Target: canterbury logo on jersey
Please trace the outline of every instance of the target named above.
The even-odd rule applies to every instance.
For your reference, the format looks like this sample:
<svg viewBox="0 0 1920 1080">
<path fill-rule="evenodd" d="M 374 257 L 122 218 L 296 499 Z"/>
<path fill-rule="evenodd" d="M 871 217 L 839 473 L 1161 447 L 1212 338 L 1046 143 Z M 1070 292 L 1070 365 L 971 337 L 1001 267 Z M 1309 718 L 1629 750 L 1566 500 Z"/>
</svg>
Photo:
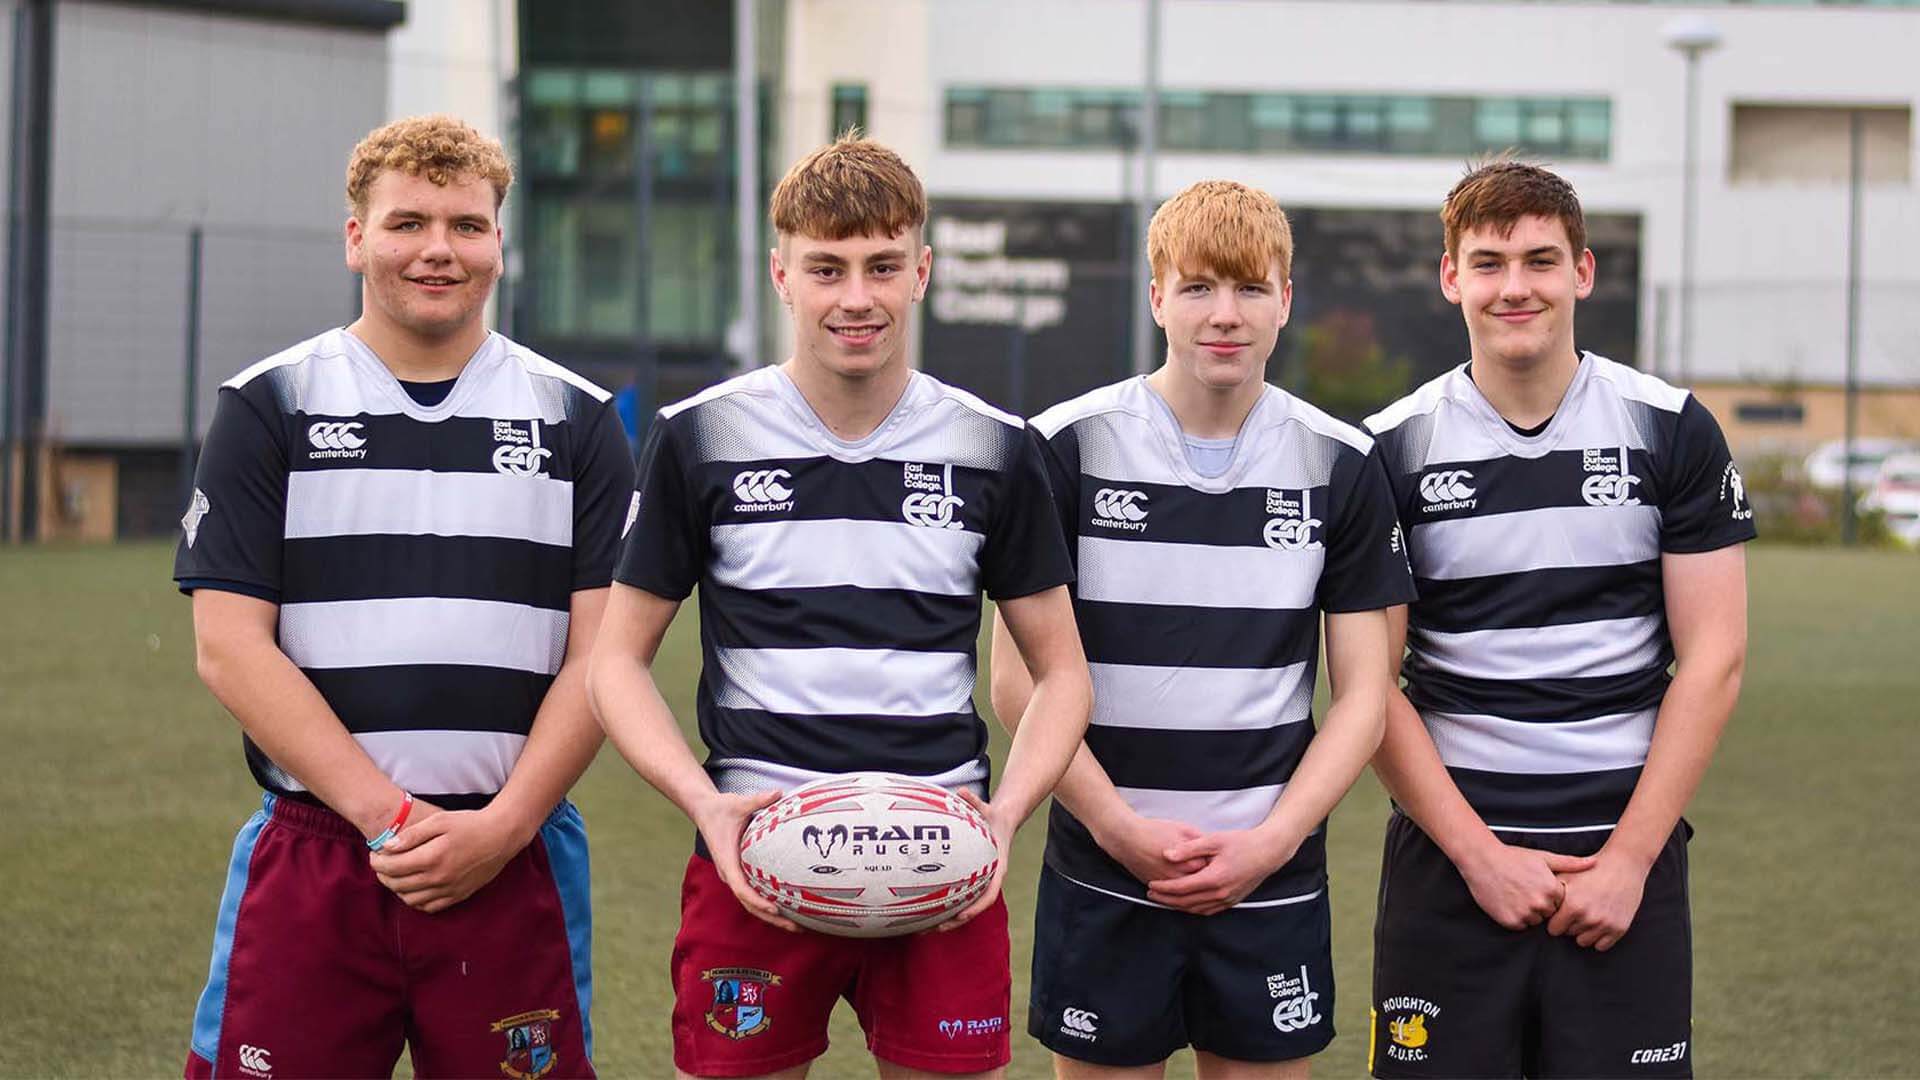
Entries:
<svg viewBox="0 0 1920 1080">
<path fill-rule="evenodd" d="M 1128 531 L 1145 531 L 1147 524 L 1149 496 L 1138 490 L 1102 488 L 1096 492 L 1093 502 L 1094 517 L 1091 524 L 1098 527 L 1117 529 Z"/>
<path fill-rule="evenodd" d="M 909 490 L 902 503 L 902 518 L 911 525 L 957 530 L 965 527 L 957 516 L 965 501 L 953 492 L 952 465 L 930 467 L 917 463 L 903 463 L 903 482 Z"/>
<path fill-rule="evenodd" d="M 791 480 L 791 474 L 783 469 L 742 471 L 734 477 L 732 486 L 735 494 L 741 501 L 733 509 L 743 512 L 770 512 L 790 509 L 793 505 L 793 488 L 786 482 Z"/>
<path fill-rule="evenodd" d="M 552 456 L 552 450 L 542 448 L 540 420 L 528 420 L 529 430 L 523 433 L 512 421 L 493 420 L 493 437 L 498 444 L 492 455 L 493 468 L 502 474 L 524 476 L 540 475 L 543 461 Z"/>
<path fill-rule="evenodd" d="M 1426 505 L 1423 509 L 1428 512 L 1468 508 L 1476 504 L 1477 489 L 1472 485 L 1473 473 L 1467 470 L 1444 470 L 1424 475 L 1419 486 L 1420 494 Z"/>
<path fill-rule="evenodd" d="M 343 458 L 360 459 L 367 455 L 366 447 L 367 439 L 358 433 L 363 426 L 360 422 L 323 422 L 313 423 L 308 429 L 307 437 L 314 449 L 309 452 L 309 459 L 339 459 Z"/>
<path fill-rule="evenodd" d="M 1625 506 L 1640 505 L 1640 500 L 1632 495 L 1632 487 L 1641 481 L 1629 472 L 1629 450 L 1623 446 L 1616 449 L 1602 449 L 1588 448 L 1582 451 L 1583 472 L 1587 473 L 1581 485 L 1581 496 L 1587 504 L 1597 506 Z"/>
</svg>

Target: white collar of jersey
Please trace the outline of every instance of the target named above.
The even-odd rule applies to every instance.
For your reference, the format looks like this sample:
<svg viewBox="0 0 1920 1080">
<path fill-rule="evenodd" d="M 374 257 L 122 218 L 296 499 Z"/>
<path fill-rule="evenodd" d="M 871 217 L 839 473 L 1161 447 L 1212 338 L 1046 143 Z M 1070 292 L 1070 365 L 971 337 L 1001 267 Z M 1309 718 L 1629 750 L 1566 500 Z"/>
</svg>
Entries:
<svg viewBox="0 0 1920 1080">
<path fill-rule="evenodd" d="M 834 435 L 784 369 L 774 364 L 768 369 L 776 393 L 802 423 L 812 440 L 827 455 L 842 461 L 857 462 L 875 457 L 918 407 L 921 399 L 931 388 L 929 377 L 917 370 L 910 372 L 909 380 L 889 414 L 867 435 L 858 440 L 848 441 Z"/>
<path fill-rule="evenodd" d="M 1524 435 L 1514 429 L 1483 394 L 1468 372 L 1468 365 L 1463 363 L 1449 374 L 1448 396 L 1464 404 L 1481 423 L 1491 438 L 1511 455 L 1530 459 L 1543 457 L 1557 448 L 1564 433 L 1575 425 L 1572 419 L 1579 409 L 1596 363 L 1596 357 L 1590 352 L 1583 352 L 1577 369 L 1553 415 L 1544 429 L 1536 435 Z"/>
<path fill-rule="evenodd" d="M 1232 441 L 1231 462 L 1218 476 L 1206 477 L 1192 467 L 1184 448 L 1187 437 L 1170 405 L 1155 392 L 1142 374 L 1125 383 L 1123 400 L 1136 411 L 1144 415 L 1158 435 L 1170 467 L 1183 483 L 1199 491 L 1215 494 L 1231 491 L 1257 454 L 1251 447 L 1261 428 L 1272 426 L 1269 413 L 1287 408 L 1283 392 L 1269 384 L 1265 386 Z"/>
<path fill-rule="evenodd" d="M 464 366 L 447 396 L 434 406 L 424 406 L 408 394 L 395 375 L 368 345 L 344 327 L 333 331 L 341 340 L 343 349 L 371 378 L 373 383 L 395 403 L 399 411 L 415 419 L 426 421 L 436 421 L 456 414 L 460 406 L 473 395 L 506 353 L 506 339 L 496 332 L 490 332 Z"/>
</svg>

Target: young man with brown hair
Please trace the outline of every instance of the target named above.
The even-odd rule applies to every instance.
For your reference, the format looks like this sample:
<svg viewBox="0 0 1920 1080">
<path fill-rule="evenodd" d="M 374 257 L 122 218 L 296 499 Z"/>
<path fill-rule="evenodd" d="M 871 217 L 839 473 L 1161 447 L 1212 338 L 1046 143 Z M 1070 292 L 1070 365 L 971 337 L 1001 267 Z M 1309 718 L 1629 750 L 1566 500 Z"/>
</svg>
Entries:
<svg viewBox="0 0 1920 1080">
<path fill-rule="evenodd" d="M 512 178 L 500 145 L 448 116 L 402 119 L 370 133 L 355 150 L 347 175 L 346 265 L 364 277 L 361 318 L 257 363 L 222 386 L 176 558 L 175 579 L 192 596 L 199 674 L 244 729 L 247 762 L 267 795 L 236 842 L 186 1066 L 187 1076 L 389 1076 L 405 1043 L 418 1076 L 591 1076 L 590 922 L 584 825 L 565 796 L 601 742 L 585 696 L 585 660 L 606 596 L 633 466 L 607 392 L 486 328 L 483 309 L 502 264 L 498 211 Z"/>
<path fill-rule="evenodd" d="M 1574 347 L 1575 302 L 1591 293 L 1596 268 L 1577 195 L 1564 179 L 1540 167 L 1503 159 L 1472 170 L 1445 200 L 1441 288 L 1467 322 L 1471 359 L 1366 421 L 1381 443 L 1408 543 L 1420 599 L 1393 618 L 1395 657 L 1406 643 L 1405 690 L 1389 694 L 1387 732 L 1374 765 L 1394 798 L 1377 919 L 1372 1070 L 1379 1077 L 1690 1076 L 1691 954 L 1684 812 L 1737 699 L 1744 658 L 1746 597 L 1742 543 L 1754 536 L 1752 513 L 1718 425 L 1694 397 L 1653 377 Z"/>
<path fill-rule="evenodd" d="M 793 319 L 794 355 L 661 410 L 647 437 L 625 545 L 591 675 L 592 696 L 608 735 L 637 771 L 685 812 L 699 831 L 682 890 L 682 923 L 672 956 L 674 1061 L 680 1072 L 699 1076 L 800 1075 L 827 1046 L 827 1017 L 840 996 L 854 1004 L 883 1077 L 919 1072 L 998 1075 L 1009 1058 L 1009 941 L 998 876 L 981 900 L 933 933 L 863 941 L 799 930 L 743 881 L 737 847 L 747 817 L 787 789 L 826 775 L 873 769 L 917 776 L 962 792 L 985 812 L 1006 866 L 1013 832 L 1052 788 L 1081 740 L 1091 695 L 1065 586 L 1072 569 L 1049 503 L 1040 450 L 1021 422 L 908 366 L 909 316 L 927 286 L 932 251 L 921 240 L 928 209 L 919 180 L 890 149 L 850 135 L 801 159 L 773 191 L 771 281 Z M 1013 742 L 1001 784 L 987 805 L 987 731 L 972 706 L 981 593 L 989 595 L 1034 666 L 1034 717 Z M 661 697 L 650 666 L 681 601 L 698 586 L 703 659 L 696 710 L 708 761 L 697 763 Z"/>
<path fill-rule="evenodd" d="M 1035 926 L 1030 1032 L 1052 1051 L 1060 1077 L 1159 1076 L 1173 1051 L 1193 1045 L 1201 1077 L 1301 1077 L 1335 1031 L 1324 821 L 1378 746 L 1388 680 L 1386 609 L 1412 597 L 1385 474 L 1367 434 L 1264 382 L 1266 363 L 1290 311 L 1292 242 L 1288 221 L 1274 197 L 1225 180 L 1193 184 L 1158 209 L 1147 233 L 1153 315 L 1167 333 L 1167 355 L 1158 370 L 1061 403 L 1032 421 L 1046 440 L 1056 508 L 1076 555 L 1075 609 L 1096 692 L 1091 725 L 1053 806 Z M 1025 647 L 996 627 L 992 676 L 996 712 L 1019 731 L 1031 706 Z M 1316 734 L 1311 709 L 1323 620 L 1333 700 Z"/>
</svg>

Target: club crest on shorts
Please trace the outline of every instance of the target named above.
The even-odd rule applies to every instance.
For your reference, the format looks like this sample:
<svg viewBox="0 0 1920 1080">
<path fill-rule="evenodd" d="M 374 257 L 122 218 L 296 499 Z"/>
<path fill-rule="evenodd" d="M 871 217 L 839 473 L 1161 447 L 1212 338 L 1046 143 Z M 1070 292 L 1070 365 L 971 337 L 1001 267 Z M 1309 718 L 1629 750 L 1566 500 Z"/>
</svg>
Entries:
<svg viewBox="0 0 1920 1080">
<path fill-rule="evenodd" d="M 489 1027 L 492 1032 L 505 1034 L 507 1042 L 507 1056 L 498 1064 L 501 1074 L 514 1080 L 538 1080 L 553 1070 L 556 1060 L 552 1044 L 552 1023 L 560 1018 L 560 1011 L 552 1009 L 537 1009 L 494 1021 Z"/>
<path fill-rule="evenodd" d="M 1376 1017 L 1384 1013 L 1388 1018 L 1387 1028 L 1389 1039 L 1383 1050 L 1390 1059 L 1402 1062 L 1416 1062 L 1429 1060 L 1427 1045 L 1431 1036 L 1427 1022 L 1438 1018 L 1441 1012 L 1440 1007 L 1422 998 L 1407 996 L 1387 998 L 1376 1012 Z"/>
<path fill-rule="evenodd" d="M 701 971 L 700 979 L 713 984 L 714 1002 L 704 1018 L 712 1029 L 729 1038 L 737 1040 L 760 1034 L 771 1024 L 766 1009 L 767 990 L 781 984 L 781 976 L 766 970 L 741 967 L 725 967 Z"/>
</svg>

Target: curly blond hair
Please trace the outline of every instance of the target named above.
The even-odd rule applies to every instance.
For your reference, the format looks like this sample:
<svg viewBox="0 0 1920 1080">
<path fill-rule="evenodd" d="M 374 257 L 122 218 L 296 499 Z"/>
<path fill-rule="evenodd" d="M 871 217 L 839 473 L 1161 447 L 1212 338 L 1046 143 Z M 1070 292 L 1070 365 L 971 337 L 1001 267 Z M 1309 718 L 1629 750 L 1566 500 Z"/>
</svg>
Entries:
<svg viewBox="0 0 1920 1080">
<path fill-rule="evenodd" d="M 502 145 L 454 116 L 437 114 L 404 118 L 379 127 L 362 139 L 353 151 L 346 173 L 347 209 L 357 217 L 366 214 L 370 189 L 380 173 L 392 169 L 425 178 L 442 187 L 464 176 L 485 180 L 493 186 L 497 211 L 513 181 L 513 168 Z"/>
<path fill-rule="evenodd" d="M 923 186 L 910 167 L 893 151 L 869 139 L 853 127 L 830 144 L 813 151 L 791 167 L 772 192 L 769 218 L 781 236 L 803 235 L 823 240 L 841 240 L 853 236 L 890 236 L 925 226 L 928 210 Z"/>
</svg>

